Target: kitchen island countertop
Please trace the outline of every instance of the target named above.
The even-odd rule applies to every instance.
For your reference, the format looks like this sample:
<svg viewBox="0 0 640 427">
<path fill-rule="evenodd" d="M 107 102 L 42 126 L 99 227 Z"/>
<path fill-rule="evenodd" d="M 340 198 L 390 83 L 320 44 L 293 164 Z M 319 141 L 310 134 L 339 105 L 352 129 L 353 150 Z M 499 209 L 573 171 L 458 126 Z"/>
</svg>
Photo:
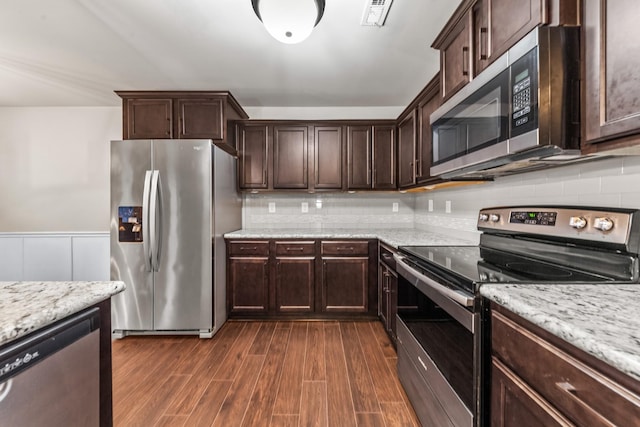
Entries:
<svg viewBox="0 0 640 427">
<path fill-rule="evenodd" d="M 393 247 L 416 245 L 432 246 L 447 245 L 473 246 L 478 244 L 471 241 L 443 234 L 412 228 L 399 228 L 397 229 L 283 229 L 244 229 L 228 233 L 223 236 L 228 239 L 274 239 L 278 238 L 283 239 L 377 239 Z"/>
<path fill-rule="evenodd" d="M 41 328 L 107 299 L 125 289 L 125 283 L 118 281 L 79 281 L 57 282 L 29 281 L 17 282 L 0 282 L 0 346 L 8 343 Z"/>
<path fill-rule="evenodd" d="M 640 284 L 567 285 L 497 284 L 487 284 L 480 287 L 481 295 L 495 302 L 523 318 L 559 337 L 578 348 L 607 363 L 635 379 L 640 381 L 640 297 Z"/>
</svg>

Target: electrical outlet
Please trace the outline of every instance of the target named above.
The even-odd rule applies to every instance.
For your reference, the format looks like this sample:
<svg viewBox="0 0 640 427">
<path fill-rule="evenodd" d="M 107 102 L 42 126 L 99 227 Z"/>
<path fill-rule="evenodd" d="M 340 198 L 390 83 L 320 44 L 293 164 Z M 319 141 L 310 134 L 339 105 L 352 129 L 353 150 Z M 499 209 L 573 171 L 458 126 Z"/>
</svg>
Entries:
<svg viewBox="0 0 640 427">
<path fill-rule="evenodd" d="M 268 212 L 271 213 L 275 213 L 276 211 L 276 206 L 275 202 L 269 202 L 268 205 Z"/>
<path fill-rule="evenodd" d="M 308 213 L 308 202 L 302 202 L 301 205 L 301 212 L 304 213 Z"/>
<path fill-rule="evenodd" d="M 434 203 L 432 199 L 429 199 L 428 202 L 428 212 L 433 212 L 434 208 Z"/>
<path fill-rule="evenodd" d="M 451 213 L 451 201 L 447 201 L 449 200 L 445 201 L 445 213 Z"/>
<path fill-rule="evenodd" d="M 392 205 L 392 212 L 398 212 L 399 210 L 399 206 L 398 202 L 393 202 Z"/>
</svg>

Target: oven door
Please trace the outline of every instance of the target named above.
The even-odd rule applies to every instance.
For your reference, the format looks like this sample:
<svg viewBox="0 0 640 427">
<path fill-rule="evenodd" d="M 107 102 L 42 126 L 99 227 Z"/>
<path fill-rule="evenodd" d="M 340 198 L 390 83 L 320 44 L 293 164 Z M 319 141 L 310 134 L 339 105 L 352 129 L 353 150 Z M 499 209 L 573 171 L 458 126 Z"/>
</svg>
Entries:
<svg viewBox="0 0 640 427">
<path fill-rule="evenodd" d="M 398 295 L 414 295 L 412 303 L 398 301 L 397 323 L 398 371 L 400 379 L 423 425 L 473 426 L 476 416 L 477 380 L 474 331 L 478 328 L 479 316 L 472 311 L 473 296 L 460 293 L 434 281 L 403 261 L 402 257 L 396 255 L 397 269 L 399 274 Z"/>
</svg>

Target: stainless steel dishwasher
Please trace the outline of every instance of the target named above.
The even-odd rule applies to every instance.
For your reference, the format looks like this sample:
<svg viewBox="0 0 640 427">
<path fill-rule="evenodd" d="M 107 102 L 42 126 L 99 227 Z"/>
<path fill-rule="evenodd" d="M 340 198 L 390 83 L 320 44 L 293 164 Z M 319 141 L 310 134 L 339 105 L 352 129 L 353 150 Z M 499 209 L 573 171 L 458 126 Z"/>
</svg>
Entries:
<svg viewBox="0 0 640 427">
<path fill-rule="evenodd" d="M 99 338 L 99 308 L 92 308 L 29 335 L 0 349 L 0 426 L 18 426 L 22 427 L 41 426 L 98 426 L 100 409 Z"/>
</svg>

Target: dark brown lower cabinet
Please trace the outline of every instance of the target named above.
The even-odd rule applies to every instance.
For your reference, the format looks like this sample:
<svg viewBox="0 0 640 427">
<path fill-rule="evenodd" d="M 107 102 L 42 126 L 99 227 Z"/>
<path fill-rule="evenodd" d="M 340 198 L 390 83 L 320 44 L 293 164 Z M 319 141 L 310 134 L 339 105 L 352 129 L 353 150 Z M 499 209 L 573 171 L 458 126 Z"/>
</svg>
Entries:
<svg viewBox="0 0 640 427">
<path fill-rule="evenodd" d="M 227 305 L 229 317 L 234 318 L 375 318 L 377 311 L 377 298 L 376 241 L 313 241 L 291 240 L 235 240 L 227 242 Z"/>
<path fill-rule="evenodd" d="M 368 309 L 368 258 L 359 257 L 327 258 L 323 257 L 322 262 L 322 312 L 357 312 L 366 313 Z"/>
<path fill-rule="evenodd" d="M 273 280 L 275 284 L 274 297 L 274 305 L 276 314 L 305 314 L 312 313 L 314 309 L 315 253 L 315 241 L 287 242 L 275 241 L 275 267 Z"/>
<path fill-rule="evenodd" d="M 261 240 L 244 240 L 240 241 L 227 241 L 227 305 L 229 313 L 243 313 L 249 315 L 263 315 L 268 312 L 269 302 L 269 247 L 268 242 Z"/>
<path fill-rule="evenodd" d="M 492 355 L 491 374 L 491 426 L 552 426 L 556 425 L 605 426 L 640 426 L 640 382 L 628 376 L 600 360 L 492 302 L 491 307 L 491 351 Z"/>
</svg>

